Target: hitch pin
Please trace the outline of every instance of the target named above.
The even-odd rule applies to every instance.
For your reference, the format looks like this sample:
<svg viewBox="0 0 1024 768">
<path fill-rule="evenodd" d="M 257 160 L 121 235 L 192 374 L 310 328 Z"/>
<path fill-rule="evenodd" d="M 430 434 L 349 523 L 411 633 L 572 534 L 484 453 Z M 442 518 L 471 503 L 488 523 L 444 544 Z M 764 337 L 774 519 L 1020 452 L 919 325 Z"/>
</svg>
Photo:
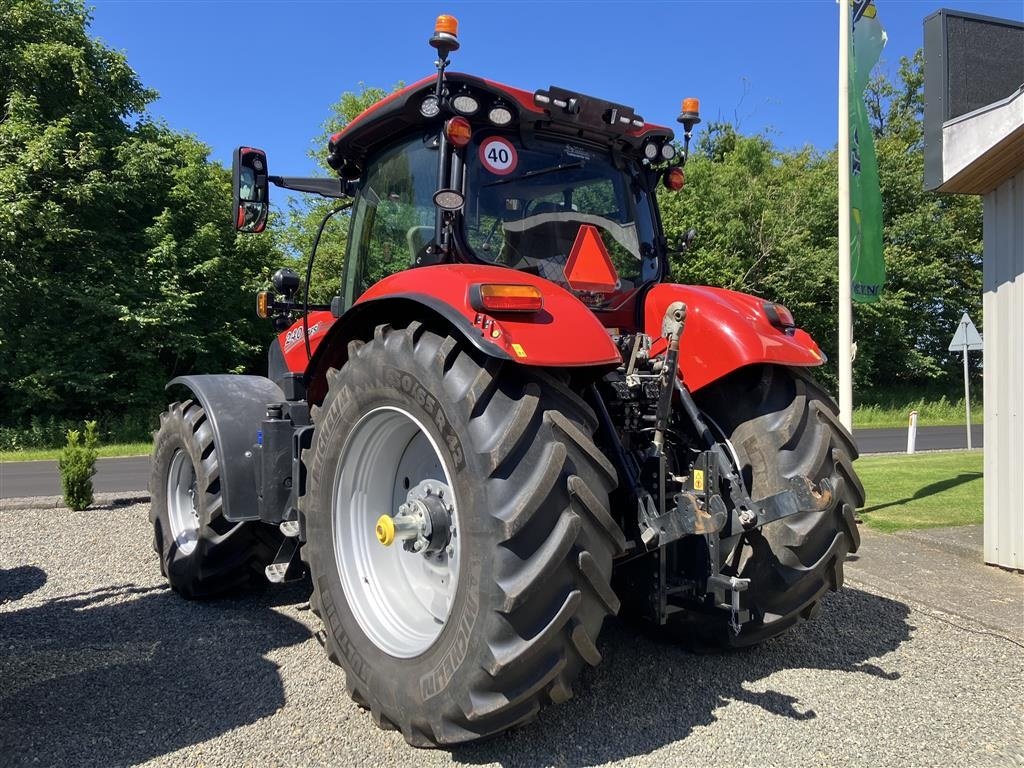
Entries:
<svg viewBox="0 0 1024 768">
<path fill-rule="evenodd" d="M 740 579 L 732 576 L 729 581 L 729 585 L 731 593 L 730 626 L 735 636 L 740 634 L 741 629 L 740 614 L 741 610 L 740 605 L 740 592 L 745 591 L 750 583 L 750 579 Z"/>
</svg>

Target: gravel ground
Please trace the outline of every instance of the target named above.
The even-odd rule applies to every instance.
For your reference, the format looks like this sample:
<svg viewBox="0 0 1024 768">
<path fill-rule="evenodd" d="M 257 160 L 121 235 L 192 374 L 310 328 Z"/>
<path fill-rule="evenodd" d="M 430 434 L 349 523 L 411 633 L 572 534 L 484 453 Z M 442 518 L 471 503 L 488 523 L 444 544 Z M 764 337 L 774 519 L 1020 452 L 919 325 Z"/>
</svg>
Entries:
<svg viewBox="0 0 1024 768">
<path fill-rule="evenodd" d="M 1006 639 L 955 625 L 861 586 L 849 586 L 829 599 L 817 619 L 760 648 L 740 653 L 697 656 L 655 641 L 616 621 L 607 625 L 600 644 L 605 663 L 585 676 L 570 703 L 544 711 L 539 721 L 516 732 L 450 752 L 413 750 L 397 733 L 378 730 L 344 693 L 343 672 L 328 663 L 313 635 L 318 623 L 307 609 L 308 587 L 296 586 L 214 603 L 186 603 L 165 588 L 151 546 L 146 504 L 76 513 L 60 510 L 0 510 L 0 765 L 349 766 L 588 766 L 604 764 L 639 766 L 1024 766 L 1024 649 Z"/>
</svg>

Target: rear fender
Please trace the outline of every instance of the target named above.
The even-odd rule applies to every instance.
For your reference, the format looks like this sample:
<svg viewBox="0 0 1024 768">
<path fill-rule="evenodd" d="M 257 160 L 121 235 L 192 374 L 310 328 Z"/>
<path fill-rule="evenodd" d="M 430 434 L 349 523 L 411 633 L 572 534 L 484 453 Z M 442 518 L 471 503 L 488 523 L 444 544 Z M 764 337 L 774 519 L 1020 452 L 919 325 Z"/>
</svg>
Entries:
<svg viewBox="0 0 1024 768">
<path fill-rule="evenodd" d="M 460 264 L 446 264 L 419 268 L 398 273 L 382 280 L 369 289 L 329 330 L 314 355 L 308 370 L 309 403 L 320 403 L 326 393 L 326 371 L 331 368 L 339 368 L 347 361 L 349 341 L 369 339 L 377 325 L 388 323 L 398 326 L 417 320 L 441 321 L 475 348 L 489 356 L 527 366 L 546 367 L 594 367 L 620 364 L 621 357 L 607 330 L 590 309 L 568 291 L 538 276 L 502 267 Z M 524 314 L 506 313 L 493 317 L 478 311 L 471 306 L 470 288 L 479 283 L 516 283 L 536 286 L 543 292 L 544 306 L 538 313 Z"/>
<path fill-rule="evenodd" d="M 253 459 L 253 449 L 261 423 L 266 416 L 267 404 L 284 402 L 284 394 L 278 386 L 265 377 L 227 374 L 182 376 L 173 379 L 166 386 L 167 390 L 179 385 L 188 389 L 203 408 L 212 428 L 220 466 L 219 473 L 224 516 L 230 521 L 259 520 L 258 486 Z"/>
<path fill-rule="evenodd" d="M 645 332 L 653 338 L 660 338 L 663 318 L 669 303 L 683 301 L 687 307 L 686 321 L 680 343 L 679 369 L 689 389 L 695 391 L 745 366 L 760 363 L 770 363 L 801 367 L 819 366 L 824 362 L 824 356 L 810 335 L 801 329 L 786 332 L 772 325 L 764 311 L 765 300 L 754 296 L 719 288 L 673 284 L 660 284 L 653 287 L 645 297 L 644 314 Z M 654 346 L 652 353 L 660 352 L 659 346 Z"/>
</svg>

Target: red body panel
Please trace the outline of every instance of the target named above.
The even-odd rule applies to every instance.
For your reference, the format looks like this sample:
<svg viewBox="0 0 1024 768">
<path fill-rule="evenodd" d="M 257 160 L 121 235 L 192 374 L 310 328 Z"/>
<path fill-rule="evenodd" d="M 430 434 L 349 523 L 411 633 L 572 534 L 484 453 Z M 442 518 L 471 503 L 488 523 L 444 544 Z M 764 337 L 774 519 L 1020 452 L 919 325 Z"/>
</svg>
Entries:
<svg viewBox="0 0 1024 768">
<path fill-rule="evenodd" d="M 429 297 L 444 303 L 459 313 L 489 343 L 518 363 L 531 366 L 577 367 L 621 363 L 621 357 L 608 332 L 591 310 L 565 289 L 540 277 L 516 270 L 487 265 L 447 264 L 425 267 L 401 272 L 381 280 L 362 295 L 355 304 L 396 295 Z M 492 316 L 476 311 L 470 304 L 470 286 L 479 283 L 512 283 L 534 285 L 542 291 L 545 305 L 540 312 L 527 314 L 505 313 Z"/>
<path fill-rule="evenodd" d="M 301 319 L 277 337 L 281 347 L 287 369 L 295 374 L 305 372 L 308 362 L 305 346 L 303 342 L 303 323 Z M 315 311 L 309 313 L 308 319 L 309 329 L 310 352 L 314 353 L 322 340 L 326 337 L 326 332 L 336 321 L 330 311 Z"/>
<path fill-rule="evenodd" d="M 687 316 L 680 346 L 679 367 L 689 390 L 694 391 L 744 366 L 757 363 L 775 363 L 796 366 L 816 366 L 823 363 L 824 357 L 810 335 L 799 329 L 790 335 L 771 325 L 763 310 L 764 299 L 733 291 L 705 286 L 658 284 L 646 296 L 644 311 L 644 332 L 657 340 L 661 335 L 661 326 L 666 308 L 674 301 L 683 301 L 687 307 Z M 666 347 L 663 340 L 652 348 L 652 353 L 659 353 Z"/>
</svg>

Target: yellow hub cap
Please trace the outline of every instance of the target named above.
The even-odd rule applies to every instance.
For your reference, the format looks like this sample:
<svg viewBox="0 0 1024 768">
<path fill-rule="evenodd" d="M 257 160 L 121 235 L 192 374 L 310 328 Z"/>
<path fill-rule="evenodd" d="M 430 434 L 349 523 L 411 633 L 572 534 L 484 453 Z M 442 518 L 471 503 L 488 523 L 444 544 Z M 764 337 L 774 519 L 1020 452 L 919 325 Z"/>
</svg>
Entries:
<svg viewBox="0 0 1024 768">
<path fill-rule="evenodd" d="M 375 528 L 375 533 L 378 540 L 383 546 L 389 546 L 394 542 L 395 536 L 395 528 L 393 520 L 391 516 L 385 514 L 378 519 Z"/>
</svg>

